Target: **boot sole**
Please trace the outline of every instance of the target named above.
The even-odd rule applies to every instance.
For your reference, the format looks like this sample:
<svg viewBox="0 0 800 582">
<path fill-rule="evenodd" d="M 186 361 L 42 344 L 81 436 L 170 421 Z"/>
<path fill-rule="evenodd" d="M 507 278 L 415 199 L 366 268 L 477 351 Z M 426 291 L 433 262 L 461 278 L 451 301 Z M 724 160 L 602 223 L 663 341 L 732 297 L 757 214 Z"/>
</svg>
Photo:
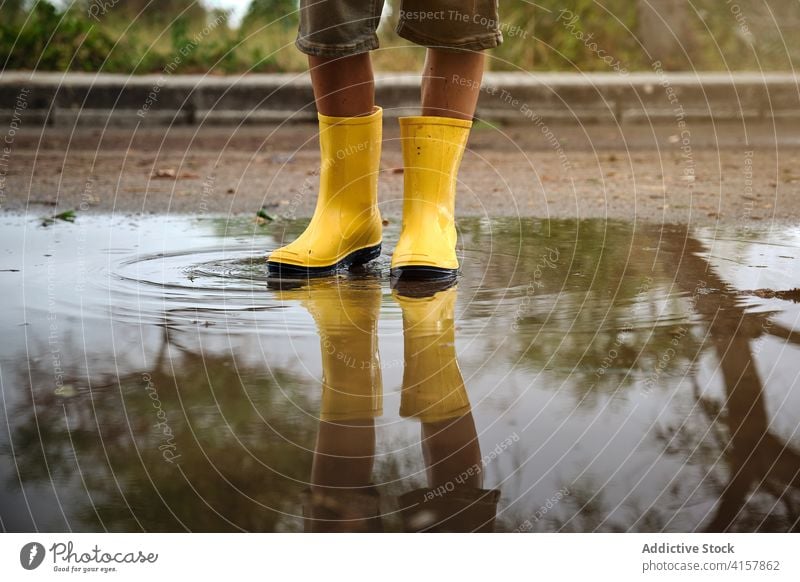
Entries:
<svg viewBox="0 0 800 582">
<path fill-rule="evenodd" d="M 298 277 L 318 277 L 330 275 L 341 269 L 347 268 L 356 265 L 361 265 L 371 261 L 379 257 L 381 253 L 381 242 L 377 245 L 358 250 L 351 253 L 336 263 L 330 266 L 318 267 L 306 267 L 271 261 L 267 261 L 269 275 L 277 276 Z"/>
<path fill-rule="evenodd" d="M 391 277 L 413 281 L 452 280 L 456 279 L 458 275 L 458 269 L 451 269 L 428 266 L 404 266 L 391 269 Z"/>
</svg>

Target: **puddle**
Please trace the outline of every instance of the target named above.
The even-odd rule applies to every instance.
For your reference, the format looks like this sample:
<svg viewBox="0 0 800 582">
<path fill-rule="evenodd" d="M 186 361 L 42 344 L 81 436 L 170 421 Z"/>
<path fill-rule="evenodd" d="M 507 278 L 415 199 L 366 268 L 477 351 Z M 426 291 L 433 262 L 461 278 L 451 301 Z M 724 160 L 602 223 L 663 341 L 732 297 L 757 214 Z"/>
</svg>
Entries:
<svg viewBox="0 0 800 582">
<path fill-rule="evenodd" d="M 2 524 L 6 531 L 404 531 L 433 529 L 455 531 L 797 531 L 800 514 L 800 305 L 795 301 L 800 280 L 800 229 L 718 230 L 594 221 L 466 220 L 459 224 L 463 272 L 456 286 L 445 289 L 391 288 L 387 272 L 398 226 L 387 227 L 383 257 L 363 271 L 305 283 L 279 284 L 267 278 L 263 257 L 284 235 L 283 225 L 254 226 L 249 220 L 181 217 L 86 217 L 44 228 L 25 218 L 5 215 L 0 230 L 0 288 L 5 304 L 0 362 L 4 431 L 0 431 Z M 303 223 L 285 225 L 287 239 L 302 231 Z"/>
</svg>

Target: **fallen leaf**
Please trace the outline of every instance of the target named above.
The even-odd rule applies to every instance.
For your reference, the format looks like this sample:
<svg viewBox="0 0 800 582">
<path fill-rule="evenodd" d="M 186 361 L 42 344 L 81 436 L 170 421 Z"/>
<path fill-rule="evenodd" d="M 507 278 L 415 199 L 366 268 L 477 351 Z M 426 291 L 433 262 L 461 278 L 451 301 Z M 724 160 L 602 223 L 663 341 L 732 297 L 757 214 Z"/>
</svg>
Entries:
<svg viewBox="0 0 800 582">
<path fill-rule="evenodd" d="M 74 210 L 68 210 L 57 214 L 51 217 L 46 217 L 42 219 L 42 226 L 48 226 L 54 224 L 58 220 L 74 223 L 77 215 Z"/>
<path fill-rule="evenodd" d="M 257 218 L 262 220 L 266 222 L 267 221 L 274 221 L 275 217 L 267 213 L 265 208 L 263 206 L 256 214 Z M 261 224 L 261 222 L 258 223 Z"/>
</svg>

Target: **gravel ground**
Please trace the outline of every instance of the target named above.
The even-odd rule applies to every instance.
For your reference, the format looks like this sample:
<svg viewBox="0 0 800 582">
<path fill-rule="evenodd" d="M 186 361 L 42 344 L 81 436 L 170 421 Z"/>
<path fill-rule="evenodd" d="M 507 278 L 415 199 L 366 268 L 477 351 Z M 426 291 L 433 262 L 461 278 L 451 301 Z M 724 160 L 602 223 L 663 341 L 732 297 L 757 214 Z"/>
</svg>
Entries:
<svg viewBox="0 0 800 582">
<path fill-rule="evenodd" d="M 676 123 L 580 126 L 573 122 L 541 127 L 533 125 L 475 126 L 462 167 L 457 208 L 458 215 L 513 215 L 567 218 L 606 217 L 616 219 L 695 223 L 796 222 L 800 219 L 800 130 L 796 123 L 752 122 L 690 122 L 682 136 Z M 314 212 L 317 154 L 314 125 L 253 125 L 156 128 L 24 128 L 17 133 L 7 159 L 5 192 L 0 201 L 5 211 L 44 215 L 69 209 L 97 213 L 142 213 L 253 214 L 264 205 L 272 215 L 303 218 Z M 396 123 L 386 122 L 380 193 L 384 217 L 399 221 L 403 175 Z"/>
</svg>

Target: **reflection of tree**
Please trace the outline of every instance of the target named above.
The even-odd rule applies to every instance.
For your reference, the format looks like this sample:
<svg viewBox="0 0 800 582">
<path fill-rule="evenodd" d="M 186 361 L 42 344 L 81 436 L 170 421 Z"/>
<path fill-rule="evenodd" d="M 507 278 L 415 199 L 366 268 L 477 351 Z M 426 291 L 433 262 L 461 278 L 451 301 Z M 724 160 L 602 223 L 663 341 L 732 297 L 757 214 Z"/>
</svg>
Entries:
<svg viewBox="0 0 800 582">
<path fill-rule="evenodd" d="M 30 368 L 33 401 L 24 398 L 13 412 L 12 434 L 20 476 L 26 487 L 49 482 L 48 469 L 59 496 L 70 496 L 64 503 L 74 529 L 125 531 L 181 531 L 225 531 L 229 530 L 272 531 L 301 526 L 286 515 L 297 515 L 297 503 L 310 466 L 313 433 L 295 420 L 298 412 L 290 407 L 311 408 L 302 391 L 291 389 L 301 381 L 288 371 L 273 367 L 269 372 L 244 366 L 231 354 L 205 354 L 177 350 L 166 342 L 148 370 L 106 377 L 92 377 L 90 386 L 65 399 L 54 393 L 47 364 L 23 363 L 18 371 L 19 385 L 27 385 Z M 174 464 L 165 461 L 159 448 L 165 441 L 152 399 L 146 390 L 148 374 L 173 435 L 179 457 Z M 66 383 L 87 386 L 77 373 Z M 289 389 L 294 403 L 282 396 Z"/>
<path fill-rule="evenodd" d="M 487 264 L 472 264 L 465 268 L 479 271 L 489 291 L 481 291 L 480 300 L 469 306 L 467 314 L 472 317 L 495 317 L 499 338 L 505 337 L 510 321 L 495 306 L 502 300 L 518 307 L 512 315 L 516 322 L 514 361 L 567 378 L 579 401 L 590 405 L 599 394 L 611 394 L 630 386 L 644 375 L 651 375 L 665 352 L 671 348 L 677 353 L 664 361 L 663 376 L 685 367 L 698 349 L 696 340 L 685 332 L 680 319 L 672 316 L 684 313 L 688 305 L 675 295 L 665 296 L 660 286 L 665 285 L 664 270 L 669 267 L 654 258 L 661 232 L 657 229 L 619 222 L 592 220 L 578 222 L 559 220 L 544 222 L 525 220 L 492 227 L 491 233 L 485 232 L 479 222 L 463 226 L 472 248 L 492 248 L 498 251 L 486 256 Z M 549 260 L 555 253 L 557 261 Z"/>
<path fill-rule="evenodd" d="M 695 288 L 700 279 L 715 292 L 695 294 L 694 309 L 707 327 L 710 347 L 715 351 L 725 389 L 724 409 L 711 400 L 696 394 L 700 409 L 711 423 L 717 425 L 709 434 L 714 441 L 716 453 L 723 456 L 728 466 L 728 479 L 718 484 L 720 501 L 712 517 L 705 526 L 706 531 L 752 530 L 756 528 L 770 530 L 797 529 L 800 518 L 798 491 L 800 487 L 800 453 L 771 431 L 764 396 L 764 387 L 758 375 L 750 341 L 771 333 L 774 326 L 778 337 L 792 337 L 792 333 L 769 322 L 766 316 L 746 313 L 737 296 L 701 256 L 704 249 L 695 238 L 674 236 L 665 239 L 665 250 L 681 258 L 680 266 L 675 273 L 675 283 L 687 292 Z M 749 499 L 756 493 L 765 493 L 771 500 L 763 511 L 757 511 Z M 778 504 L 784 504 L 785 520 L 769 514 L 778 511 Z"/>
<path fill-rule="evenodd" d="M 769 335 L 797 346 L 798 334 L 771 321 L 771 314 L 747 313 L 739 302 L 739 294 L 715 273 L 703 256 L 704 246 L 684 228 L 669 227 L 656 237 L 646 231 L 615 240 L 635 247 L 658 247 L 657 270 L 643 270 L 641 265 L 655 264 L 650 256 L 646 262 L 634 251 L 626 269 L 614 255 L 608 263 L 599 260 L 596 269 L 613 272 L 611 280 L 625 276 L 637 281 L 647 274 L 653 278 L 652 288 L 660 292 L 646 297 L 651 306 L 650 324 L 663 314 L 653 309 L 665 292 L 685 298 L 677 305 L 686 311 L 676 320 L 694 319 L 692 326 L 703 328 L 681 340 L 686 344 L 683 351 L 676 349 L 675 359 L 684 370 L 706 350 L 715 354 L 724 388 L 724 404 L 695 392 L 692 401 L 697 404 L 678 429 L 655 429 L 655 437 L 666 457 L 677 458 L 681 466 L 695 467 L 700 473 L 700 480 L 688 480 L 682 470 L 664 485 L 654 503 L 644 503 L 632 494 L 626 495 L 622 506 L 614 508 L 590 475 L 563 486 L 572 492 L 531 526 L 531 531 L 628 531 L 667 531 L 687 526 L 678 520 L 684 510 L 701 520 L 697 527 L 710 531 L 797 531 L 800 518 L 800 453 L 771 429 L 762 382 L 757 373 L 751 340 Z M 670 341 L 670 326 L 665 326 L 665 336 L 660 344 L 647 334 L 630 342 L 634 359 L 618 364 L 632 371 L 652 371 L 653 361 Z M 621 292 L 607 301 L 608 310 L 591 312 L 598 322 L 604 317 L 610 331 L 625 321 L 636 286 L 620 285 Z M 535 341 L 542 341 L 540 367 L 559 344 L 540 332 Z M 529 519 L 517 511 L 513 519 L 504 521 L 510 530 Z M 586 293 L 586 288 L 571 282 L 564 288 Z M 529 341 L 535 334 L 522 327 L 518 333 Z M 573 318 L 580 323 L 589 319 L 573 310 Z M 538 324 L 543 331 L 552 324 L 543 319 Z M 707 517 L 704 512 L 711 501 L 716 503 Z M 587 348 L 587 358 L 601 353 Z M 661 333 L 656 325 L 651 336 Z M 623 509 L 626 519 L 617 517 Z M 705 338 L 698 346 L 696 338 Z"/>
</svg>

